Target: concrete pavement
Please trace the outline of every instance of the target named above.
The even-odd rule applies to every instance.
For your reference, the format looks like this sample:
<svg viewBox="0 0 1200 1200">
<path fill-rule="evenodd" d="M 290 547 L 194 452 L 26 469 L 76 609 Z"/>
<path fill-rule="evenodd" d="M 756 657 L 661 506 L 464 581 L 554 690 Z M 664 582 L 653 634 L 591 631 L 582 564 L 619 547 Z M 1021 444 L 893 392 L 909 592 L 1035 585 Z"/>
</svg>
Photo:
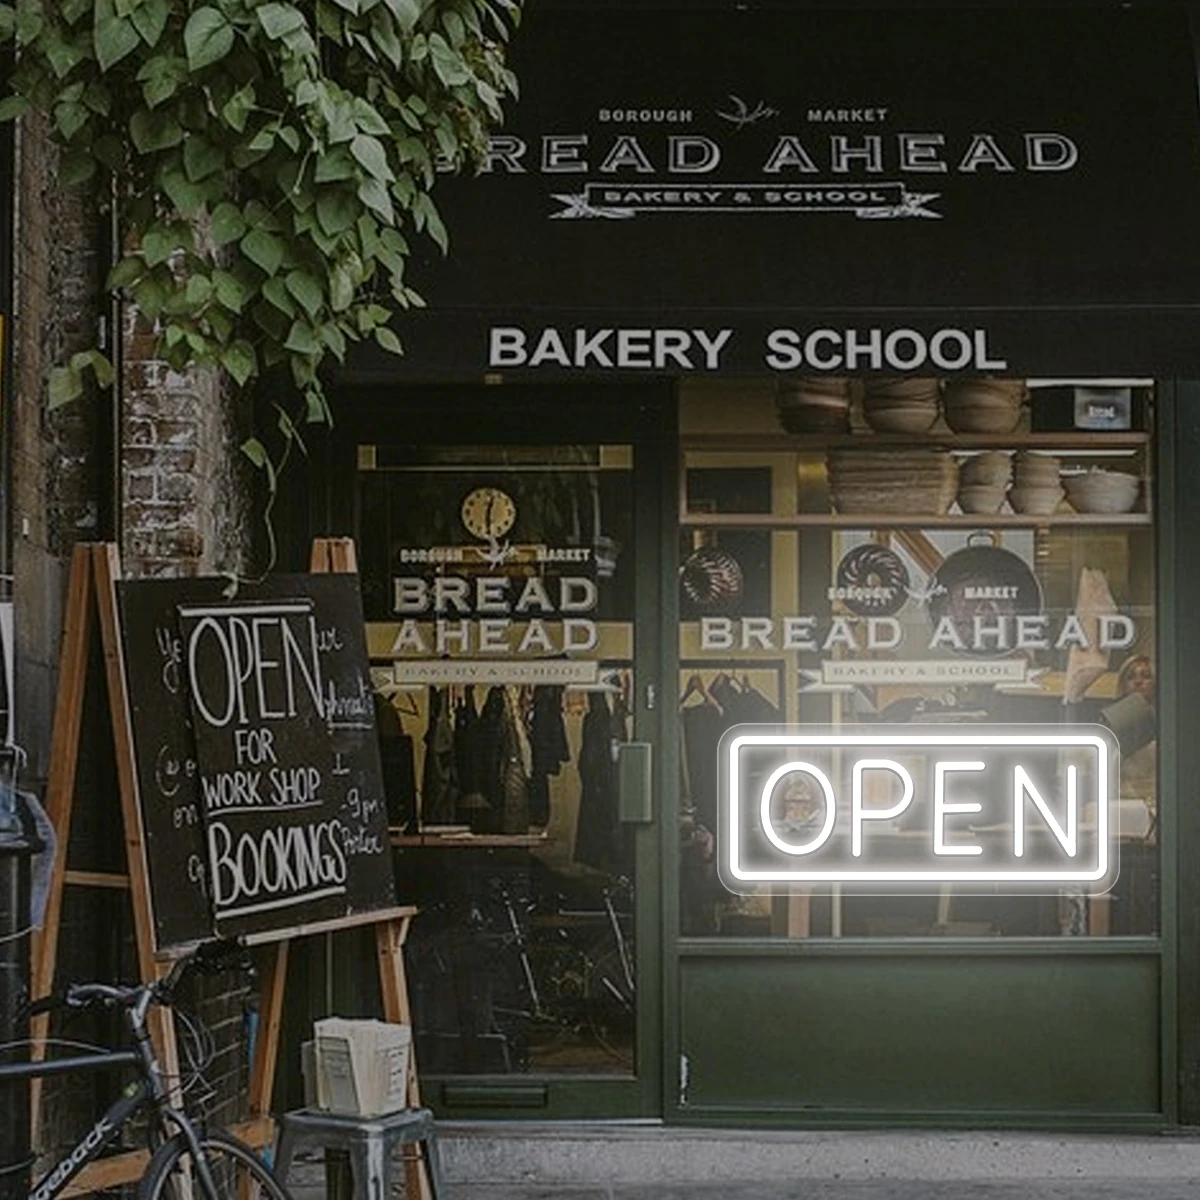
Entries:
<svg viewBox="0 0 1200 1200">
<path fill-rule="evenodd" d="M 666 1128 L 654 1125 L 446 1123 L 439 1125 L 447 1197 L 440 1200 L 1032 1200 L 1200 1200 L 1200 1131 L 1165 1135 L 1032 1134 L 977 1132 L 777 1132 Z M 319 1200 L 322 1192 L 320 1171 L 303 1164 L 291 1183 L 298 1200 Z"/>
</svg>

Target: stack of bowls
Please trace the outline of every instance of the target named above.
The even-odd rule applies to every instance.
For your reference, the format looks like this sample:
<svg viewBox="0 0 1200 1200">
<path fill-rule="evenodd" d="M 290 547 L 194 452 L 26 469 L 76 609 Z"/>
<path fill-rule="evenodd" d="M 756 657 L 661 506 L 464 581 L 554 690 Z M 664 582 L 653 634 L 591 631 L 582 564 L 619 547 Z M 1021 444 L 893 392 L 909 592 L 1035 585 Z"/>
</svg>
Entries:
<svg viewBox="0 0 1200 1200">
<path fill-rule="evenodd" d="M 1095 513 L 1126 513 L 1132 511 L 1137 501 L 1140 489 L 1140 477 L 1126 473 L 1095 468 L 1083 473 L 1063 477 L 1069 502 L 1078 512 Z"/>
<path fill-rule="evenodd" d="M 827 377 L 806 377 L 781 383 L 776 398 L 777 415 L 783 428 L 790 433 L 845 433 L 849 431 L 850 383 L 848 379 Z"/>
<path fill-rule="evenodd" d="M 872 513 L 894 515 L 919 514 L 945 515 L 957 493 L 957 464 L 947 451 L 920 448 L 881 455 L 878 451 L 851 449 L 831 451 L 827 459 L 831 497 L 838 513 Z"/>
<path fill-rule="evenodd" d="M 939 387 L 937 379 L 926 378 L 870 379 L 865 386 L 863 409 L 865 421 L 875 431 L 884 432 L 918 434 L 927 432 L 937 420 L 939 409 Z"/>
<path fill-rule="evenodd" d="M 1011 451 L 988 451 L 966 458 L 960 469 L 960 482 L 958 494 L 959 505 L 964 513 L 997 513 L 1003 504 L 1012 476 Z"/>
<path fill-rule="evenodd" d="M 1050 515 L 1056 510 L 1064 495 L 1060 477 L 1060 462 L 1057 457 L 1030 451 L 1023 451 L 1016 456 L 1013 488 L 1009 492 L 1008 497 L 1014 511 L 1021 514 Z"/>
<path fill-rule="evenodd" d="M 945 413 L 947 423 L 954 432 L 964 433 L 1006 434 L 1013 431 L 1019 422 L 1022 404 L 1026 393 L 1024 380 L 1006 379 L 982 379 L 978 380 L 959 380 L 948 383 L 945 395 Z"/>
</svg>

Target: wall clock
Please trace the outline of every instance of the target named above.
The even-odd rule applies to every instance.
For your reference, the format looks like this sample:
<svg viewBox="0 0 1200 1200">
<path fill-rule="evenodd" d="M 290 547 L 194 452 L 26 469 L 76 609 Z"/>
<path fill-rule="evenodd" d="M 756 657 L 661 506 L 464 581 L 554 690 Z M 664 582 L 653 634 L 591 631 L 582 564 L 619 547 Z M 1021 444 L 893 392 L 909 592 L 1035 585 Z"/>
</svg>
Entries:
<svg viewBox="0 0 1200 1200">
<path fill-rule="evenodd" d="M 466 529 L 477 538 L 493 541 L 503 537 L 514 525 L 517 513 L 515 502 L 507 493 L 497 487 L 481 487 L 472 491 L 464 498 L 461 508 L 461 519 Z"/>
</svg>

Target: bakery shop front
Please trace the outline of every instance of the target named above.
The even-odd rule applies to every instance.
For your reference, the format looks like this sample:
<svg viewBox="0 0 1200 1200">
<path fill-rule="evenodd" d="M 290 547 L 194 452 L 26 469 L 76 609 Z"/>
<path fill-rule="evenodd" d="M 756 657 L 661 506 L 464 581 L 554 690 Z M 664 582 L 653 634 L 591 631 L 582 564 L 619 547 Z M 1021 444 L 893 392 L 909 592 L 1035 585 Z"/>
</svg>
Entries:
<svg viewBox="0 0 1200 1200">
<path fill-rule="evenodd" d="M 299 535 L 352 531 L 358 546 L 399 888 L 422 906 L 408 946 L 418 1063 L 428 1101 L 454 1117 L 611 1118 L 801 1127 L 883 1124 L 1162 1128 L 1200 1119 L 1200 882 L 1185 866 L 1200 853 L 1200 742 L 1196 739 L 1199 561 L 1187 546 L 1200 518 L 1200 130 L 1192 38 L 1184 10 L 1169 6 L 845 8 L 728 4 L 664 7 L 551 4 L 531 4 L 512 53 L 522 89 L 479 178 L 438 184 L 451 250 L 413 274 L 430 305 L 400 328 L 406 355 L 362 354 L 337 379 L 337 437 L 296 515 Z M 918 886 L 799 870 L 772 890 L 727 888 L 720 749 L 739 725 L 860 739 L 932 728 L 978 741 L 1017 728 L 1048 745 L 1076 728 L 1100 729 L 1121 751 L 1111 790 L 1113 875 L 1102 890 L 1060 874 L 1036 892 L 961 873 Z M 904 848 L 928 843 L 930 810 L 895 771 L 865 766 L 853 813 L 864 842 Z M 1097 841 L 1105 814 L 1083 767 L 1067 821 L 1027 774 L 1015 853 Z M 791 771 L 764 802 L 763 817 L 784 849 L 808 844 L 824 818 L 819 774 Z M 939 797 L 937 816 L 963 855 L 1013 855 L 1014 821 Z"/>
</svg>

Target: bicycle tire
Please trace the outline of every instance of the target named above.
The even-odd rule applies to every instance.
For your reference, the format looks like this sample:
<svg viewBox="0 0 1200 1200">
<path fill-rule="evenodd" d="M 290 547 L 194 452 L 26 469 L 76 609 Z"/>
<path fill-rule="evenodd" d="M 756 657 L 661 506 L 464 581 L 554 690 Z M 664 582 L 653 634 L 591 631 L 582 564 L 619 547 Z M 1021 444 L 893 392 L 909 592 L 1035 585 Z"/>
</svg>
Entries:
<svg viewBox="0 0 1200 1200">
<path fill-rule="evenodd" d="M 199 1135 L 200 1146 L 210 1167 L 220 1200 L 292 1200 L 290 1194 L 263 1159 L 248 1145 L 223 1132 L 214 1131 Z M 177 1134 L 156 1149 L 138 1186 L 138 1200 L 205 1200 L 202 1190 L 193 1184 L 190 1147 L 183 1134 Z"/>
</svg>

